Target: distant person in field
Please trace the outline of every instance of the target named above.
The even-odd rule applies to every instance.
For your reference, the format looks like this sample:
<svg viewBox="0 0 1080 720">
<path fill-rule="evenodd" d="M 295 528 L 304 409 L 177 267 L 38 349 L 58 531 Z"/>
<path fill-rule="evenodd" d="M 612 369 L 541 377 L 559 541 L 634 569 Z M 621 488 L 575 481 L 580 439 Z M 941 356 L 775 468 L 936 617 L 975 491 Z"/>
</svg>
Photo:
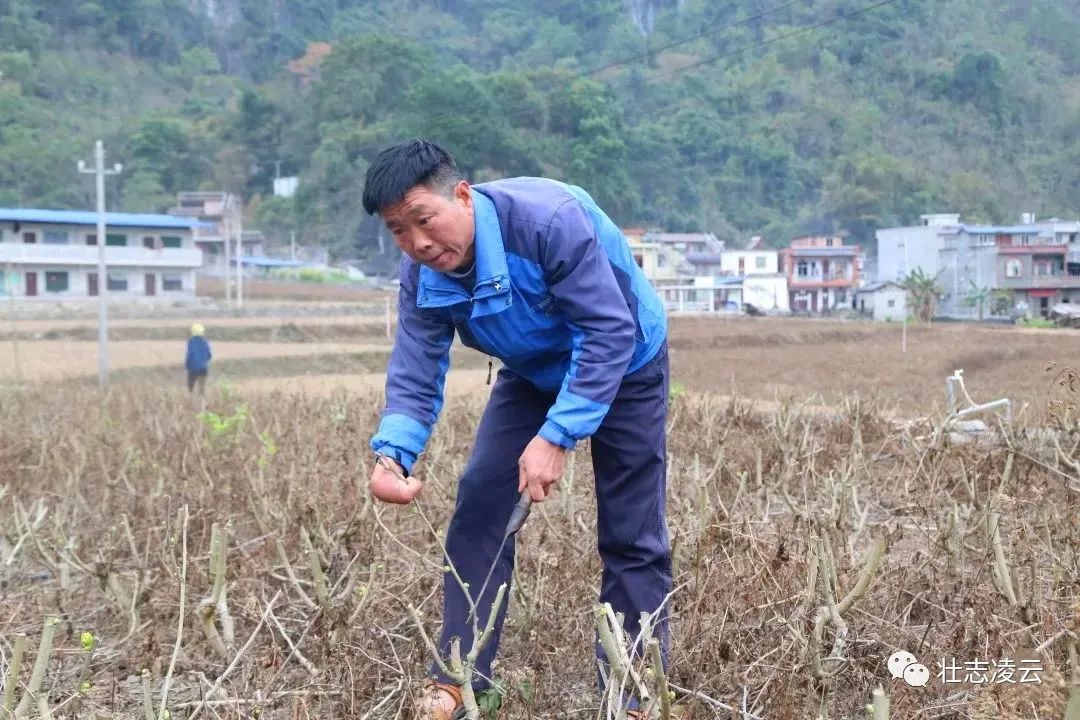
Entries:
<svg viewBox="0 0 1080 720">
<path fill-rule="evenodd" d="M 376 456 L 368 488 L 379 500 L 406 505 L 421 491 L 421 480 L 410 473 L 440 414 L 450 346 L 456 333 L 463 344 L 503 361 L 457 489 L 457 504 L 445 539 L 448 557 L 474 594 L 480 591 L 520 493 L 527 491 L 534 501 L 543 501 L 563 475 L 567 453 L 590 437 L 598 506 L 598 550 L 603 563 L 600 602 L 610 602 L 632 637 L 638 633 L 640 613 L 659 611 L 656 631 L 666 666 L 669 649 L 667 597 L 673 584 L 666 514 L 666 425 L 669 391 L 666 314 L 660 299 L 638 266 L 623 234 L 582 188 L 547 179 L 522 177 L 469 185 L 450 154 L 434 143 L 413 139 L 384 150 L 368 169 L 362 203 L 369 214 L 378 213 L 404 254 L 399 268 L 398 329 L 387 372 L 385 412 L 370 445 Z M 460 637 L 463 655 L 473 643 L 467 599 L 449 571 L 443 581 L 443 626 L 437 649 L 448 660 L 452 637 Z M 432 663 L 417 718 L 447 720 L 462 712 L 461 690 Z M 477 606 L 482 628 L 500 584 L 510 584 L 515 552 L 510 540 Z M 503 604 L 491 642 L 478 658 L 476 692 L 488 689 L 506 608 Z M 642 717 L 636 700 L 630 717 Z"/>
<path fill-rule="evenodd" d="M 203 325 L 196 323 L 191 326 L 191 335 L 187 344 L 185 363 L 187 374 L 187 383 L 189 392 L 194 392 L 196 385 L 200 395 L 205 394 L 205 384 L 209 369 L 209 365 L 212 358 L 211 348 L 205 337 L 205 329 Z"/>
</svg>

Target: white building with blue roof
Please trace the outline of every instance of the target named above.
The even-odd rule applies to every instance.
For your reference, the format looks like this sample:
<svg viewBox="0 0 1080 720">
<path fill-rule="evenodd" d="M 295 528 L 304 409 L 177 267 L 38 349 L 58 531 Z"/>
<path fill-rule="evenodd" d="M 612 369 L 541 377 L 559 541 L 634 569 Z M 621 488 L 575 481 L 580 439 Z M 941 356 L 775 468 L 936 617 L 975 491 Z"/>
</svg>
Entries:
<svg viewBox="0 0 1080 720">
<path fill-rule="evenodd" d="M 105 280 L 108 295 L 118 301 L 170 301 L 195 299 L 195 271 L 202 266 L 202 251 L 193 243 L 193 230 L 199 224 L 196 219 L 155 214 L 105 213 L 105 239 L 97 238 L 97 213 L 84 211 L 0 208 L 0 295 L 28 301 L 79 300 L 97 297 L 101 281 L 98 275 L 98 242 L 104 242 L 107 276 Z"/>
</svg>

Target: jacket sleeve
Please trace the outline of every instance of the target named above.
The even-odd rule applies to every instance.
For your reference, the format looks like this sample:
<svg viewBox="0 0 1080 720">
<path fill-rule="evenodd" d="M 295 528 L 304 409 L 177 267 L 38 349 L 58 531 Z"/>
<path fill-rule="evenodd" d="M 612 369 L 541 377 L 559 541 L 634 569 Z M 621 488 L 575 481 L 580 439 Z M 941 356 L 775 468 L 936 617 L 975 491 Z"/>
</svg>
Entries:
<svg viewBox="0 0 1080 720">
<path fill-rule="evenodd" d="M 538 434 L 548 441 L 571 450 L 577 441 L 593 434 L 605 417 L 614 399 L 634 352 L 636 325 L 611 263 L 592 221 L 578 201 L 568 201 L 555 213 L 540 249 L 541 262 L 549 289 L 571 328 L 572 340 L 571 363 L 554 405 L 550 409 Z"/>
<path fill-rule="evenodd" d="M 386 403 L 377 432 L 370 441 L 370 447 L 374 452 L 394 458 L 408 474 L 428 441 L 443 404 L 444 382 L 449 363 L 449 349 L 454 337 L 454 327 L 448 318 L 442 319 L 434 315 L 424 315 L 417 311 L 415 280 L 409 282 L 405 271 L 399 291 L 397 333 L 388 368 L 385 389 Z"/>
</svg>

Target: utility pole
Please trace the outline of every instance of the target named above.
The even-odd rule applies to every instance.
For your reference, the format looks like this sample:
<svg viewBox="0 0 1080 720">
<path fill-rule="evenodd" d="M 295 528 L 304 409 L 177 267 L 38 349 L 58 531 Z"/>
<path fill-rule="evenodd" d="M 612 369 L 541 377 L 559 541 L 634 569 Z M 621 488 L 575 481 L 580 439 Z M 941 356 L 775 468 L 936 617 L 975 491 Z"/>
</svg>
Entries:
<svg viewBox="0 0 1080 720">
<path fill-rule="evenodd" d="M 243 207 L 241 201 L 240 205 L 236 207 L 237 218 L 236 229 L 236 238 L 237 246 L 236 250 L 237 270 L 236 276 L 237 280 L 236 293 L 237 307 L 241 309 L 243 302 L 243 247 L 242 243 L 243 223 Z"/>
<path fill-rule="evenodd" d="M 17 334 L 17 328 L 15 322 L 15 303 L 14 296 L 16 289 L 16 277 L 13 271 L 10 257 L 7 262 L 4 278 L 4 287 L 9 299 L 9 315 L 16 383 L 17 387 L 22 385 L 22 381 L 21 362 Z"/>
<path fill-rule="evenodd" d="M 909 311 L 907 300 L 907 293 L 905 293 L 904 313 L 902 335 L 902 352 L 906 354 L 907 348 L 907 319 Z M 902 242 L 904 249 L 904 268 L 905 280 L 907 280 L 910 274 L 908 258 L 907 237 Z"/>
<path fill-rule="evenodd" d="M 232 308 L 232 303 L 231 282 L 232 278 L 231 261 L 231 224 L 230 219 L 231 195 L 226 193 L 224 199 L 222 215 L 222 231 L 225 261 L 224 284 L 225 298 L 227 307 Z"/>
<path fill-rule="evenodd" d="M 98 348 L 99 362 L 99 384 L 102 389 L 107 388 L 109 371 L 108 350 L 107 281 L 105 254 L 106 237 L 105 232 L 105 176 L 119 174 L 122 170 L 122 165 L 118 163 L 110 170 L 105 169 L 105 153 L 102 140 L 96 140 L 93 169 L 88 169 L 84 161 L 79 159 L 77 166 L 80 173 L 96 175 L 96 183 L 98 271 L 97 289 L 99 300 Z"/>
</svg>

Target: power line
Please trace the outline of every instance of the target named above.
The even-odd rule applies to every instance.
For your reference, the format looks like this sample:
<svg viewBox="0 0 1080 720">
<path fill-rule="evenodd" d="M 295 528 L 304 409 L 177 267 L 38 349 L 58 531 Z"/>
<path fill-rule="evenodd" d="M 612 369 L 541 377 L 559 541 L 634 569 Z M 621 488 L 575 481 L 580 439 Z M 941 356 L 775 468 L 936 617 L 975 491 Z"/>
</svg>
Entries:
<svg viewBox="0 0 1080 720">
<path fill-rule="evenodd" d="M 662 75 L 672 76 L 757 48 L 764 47 L 797 36 L 811 33 L 844 20 L 869 12 L 893 3 L 898 0 L 880 0 L 871 5 L 824 20 L 772 38 L 740 46 L 730 51 L 714 55 L 693 63 L 666 71 L 661 71 Z M 625 58 L 600 67 L 574 73 L 560 77 L 549 85 L 534 87 L 538 92 L 546 92 L 565 85 L 578 79 L 639 60 L 654 52 L 658 52 L 693 40 L 740 26 L 790 7 L 803 0 L 795 0 L 745 19 L 717 28 L 713 28 L 675 41 L 642 55 Z M 444 111 L 424 115 L 425 124 L 459 116 L 460 112 Z M 517 113 L 508 113 L 502 116 L 510 121 L 526 119 L 534 114 L 530 111 L 524 109 Z M 551 66 L 544 66 L 543 70 L 557 70 Z"/>
<path fill-rule="evenodd" d="M 705 37 L 743 26 L 809 0 L 792 0 L 792 1 L 738 21 L 720 26 L 713 26 L 692 35 L 673 40 L 667 44 L 650 50 L 646 52 L 616 60 L 600 66 L 575 72 L 552 79 L 549 83 L 535 85 L 534 89 L 541 93 L 546 93 L 579 79 L 591 76 L 613 68 L 623 66 L 647 58 L 651 55 Z M 459 113 L 451 111 L 445 111 L 426 114 L 425 121 L 432 122 L 457 117 Z M 556 71 L 560 68 L 550 65 L 534 68 L 534 71 Z M 503 116 L 511 119 L 525 118 L 525 110 L 518 114 L 510 114 Z M 610 13 L 604 13 L 586 17 L 586 19 L 599 17 Z"/>
<path fill-rule="evenodd" d="M 762 47 L 793 37 L 820 29 L 838 22 L 896 2 L 898 0 L 883 0 L 871 5 L 848 13 L 842 14 L 830 20 L 819 22 L 773 38 L 737 48 L 733 51 L 712 56 L 685 66 L 680 67 L 662 74 L 674 74 L 696 68 L 739 53 L 745 50 Z"/>
<path fill-rule="evenodd" d="M 823 28 L 896 2 L 898 0 L 878 0 L 880 1 L 850 12 L 844 13 L 830 19 L 814 23 L 766 40 L 745 44 L 730 51 L 714 55 L 684 66 L 660 72 L 661 75 L 672 76 L 754 49 L 767 46 L 796 36 L 813 33 Z M 587 73 L 578 73 L 560 79 L 558 83 L 546 88 L 536 88 L 541 91 L 553 89 L 583 76 Z M 456 115 L 456 113 L 437 113 L 428 117 L 435 120 Z M 509 119 L 513 120 L 525 117 L 524 112 L 505 115 Z M 783 9 L 782 7 L 761 13 L 765 15 Z M 719 30 L 729 29 L 743 23 L 735 23 Z"/>
<path fill-rule="evenodd" d="M 651 49 L 647 52 L 612 62 L 580 73 L 575 76 L 571 76 L 571 80 L 580 77 L 590 76 L 609 69 L 647 58 L 653 54 L 664 51 L 713 34 L 745 25 L 796 5 L 810 0 L 794 0 L 794 1 L 733 23 L 718 27 L 713 27 L 690 36 L 675 40 L 667 44 Z"/>
</svg>

